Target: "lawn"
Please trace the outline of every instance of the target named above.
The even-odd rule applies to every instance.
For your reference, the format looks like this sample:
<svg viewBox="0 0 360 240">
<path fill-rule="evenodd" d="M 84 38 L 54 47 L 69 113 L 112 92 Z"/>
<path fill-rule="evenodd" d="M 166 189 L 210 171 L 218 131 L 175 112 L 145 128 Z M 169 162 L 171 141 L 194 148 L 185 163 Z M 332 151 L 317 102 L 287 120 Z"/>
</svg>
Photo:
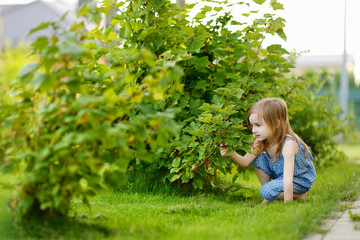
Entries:
<svg viewBox="0 0 360 240">
<path fill-rule="evenodd" d="M 355 139 L 347 139 L 340 142 L 339 141 L 338 148 L 346 153 L 349 158 L 350 161 L 360 161 L 360 130 L 358 130 L 354 132 Z"/>
<path fill-rule="evenodd" d="M 302 202 L 294 202 L 287 204 L 277 202 L 266 205 L 261 205 L 261 199 L 258 193 L 260 186 L 256 181 L 256 177 L 252 175 L 249 182 L 243 182 L 246 186 L 251 186 L 256 193 L 254 197 L 246 199 L 228 195 L 203 194 L 190 196 L 154 194 L 133 192 L 125 190 L 100 195 L 92 200 L 91 210 L 78 201 L 74 201 L 73 206 L 77 213 L 77 217 L 72 218 L 65 223 L 49 223 L 45 226 L 42 224 L 30 223 L 24 228 L 16 227 L 12 222 L 12 214 L 8 207 L 8 201 L 15 194 L 13 190 L 3 188 L 0 193 L 0 239 L 29 239 L 46 238 L 69 239 L 99 239 L 103 238 L 114 239 L 300 239 L 312 232 L 320 229 L 320 225 L 323 219 L 332 215 L 333 210 L 343 210 L 342 201 L 351 201 L 355 199 L 360 191 L 360 165 L 349 162 L 345 164 L 323 169 L 318 169 L 318 177 L 306 200 Z M 4 183 L 14 181 L 13 177 L 1 175 L 0 182 Z"/>
</svg>

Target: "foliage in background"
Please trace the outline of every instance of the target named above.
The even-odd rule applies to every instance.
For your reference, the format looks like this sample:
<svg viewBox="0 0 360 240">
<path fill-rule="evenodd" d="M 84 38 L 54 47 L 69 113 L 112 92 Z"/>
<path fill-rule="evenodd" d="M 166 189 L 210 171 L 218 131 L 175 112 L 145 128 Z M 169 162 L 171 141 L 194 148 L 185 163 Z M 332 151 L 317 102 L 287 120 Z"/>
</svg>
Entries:
<svg viewBox="0 0 360 240">
<path fill-rule="evenodd" d="M 6 42 L 4 49 L 1 54 L 0 65 L 1 63 L 0 70 L 0 97 L 1 101 L 6 101 L 5 96 L 9 91 L 9 87 L 10 83 L 16 76 L 19 71 L 22 67 L 24 65 L 29 61 L 34 60 L 28 55 L 31 51 L 30 46 L 20 42 L 16 48 L 11 47 L 10 42 Z"/>
<path fill-rule="evenodd" d="M 341 72 L 330 73 L 326 71 L 322 71 L 319 77 L 321 79 L 327 79 L 327 80 L 324 84 L 324 88 L 330 88 L 334 86 L 334 87 L 339 88 L 341 84 Z M 354 73 L 350 73 L 348 76 L 349 84 L 349 88 L 355 88 L 359 89 L 360 87 L 360 85 L 356 83 Z M 313 74 L 315 73 L 311 73 L 309 74 Z"/>
<path fill-rule="evenodd" d="M 313 72 L 309 72 L 305 75 L 318 75 L 319 81 L 324 85 L 320 90 L 317 95 L 332 95 L 332 101 L 328 101 L 328 105 L 335 106 L 341 106 L 341 87 L 340 85 L 341 73 L 339 72 L 332 73 L 324 70 L 319 74 Z M 348 114 L 350 119 L 349 124 L 350 127 L 360 129 L 360 84 L 355 81 L 355 77 L 353 71 L 348 74 L 349 85 L 348 100 Z"/>
<path fill-rule="evenodd" d="M 57 22 L 44 23 L 32 32 L 46 28 L 54 29 L 54 34 L 51 38 L 40 37 L 33 44 L 33 54 L 40 59 L 23 67 L 12 86 L 9 96 L 11 101 L 1 104 L 0 158 L 3 163 L 2 170 L 6 172 L 14 172 L 25 164 L 26 180 L 19 185 L 19 197 L 10 202 L 20 220 L 33 215 L 51 216 L 69 214 L 71 199 L 79 198 L 86 203 L 101 190 L 110 190 L 118 187 L 125 182 L 125 172 L 131 160 L 130 170 L 136 179 L 138 170 L 150 173 L 165 182 L 188 184 L 196 189 L 201 189 L 207 184 L 214 183 L 218 174 L 234 175 L 233 182 L 245 170 L 240 168 L 236 170 L 230 159 L 220 156 L 218 149 L 222 143 L 241 153 L 249 152 L 253 136 L 247 129 L 246 112 L 254 102 L 265 96 L 282 97 L 288 102 L 294 128 L 313 149 L 319 147 L 311 144 L 310 136 L 321 136 L 325 138 L 319 152 L 315 152 L 318 163 L 330 156 L 328 139 L 332 139 L 333 125 L 327 125 L 327 113 L 338 115 L 338 111 L 313 108 L 315 103 L 321 106 L 323 100 L 314 99 L 311 92 L 307 92 L 312 83 L 308 78 L 288 76 L 293 65 L 285 56 L 290 53 L 277 44 L 262 48 L 262 43 L 267 34 L 277 35 L 284 39 L 284 20 L 272 14 L 259 15 L 253 2 L 237 3 L 245 8 L 243 17 L 256 17 L 248 23 L 238 21 L 227 9 L 234 6 L 224 0 L 213 6 L 211 1 L 196 14 L 194 20 L 188 21 L 187 14 L 195 5 L 188 5 L 185 10 L 167 0 L 151 1 L 142 0 L 113 2 L 104 0 L 100 6 L 92 3 L 83 6 L 78 13 L 98 25 L 90 31 L 86 30 L 83 22 L 75 23 L 68 29 L 61 29 Z M 100 13 L 108 14 L 115 6 L 118 10 L 107 28 L 100 27 Z M 274 10 L 282 9 L 282 5 L 276 1 L 269 1 Z M 142 161 L 153 162 L 142 168 Z M 264 0 L 254 0 L 255 4 L 263 4 Z M 309 122 L 309 126 L 301 132 L 301 127 Z M 234 31 L 229 28 L 235 25 L 239 30 Z M 338 125 L 339 132 L 343 131 L 343 125 Z M 211 20 L 205 22 L 206 17 L 211 15 Z M 325 134 L 317 135 L 318 130 Z"/>
<path fill-rule="evenodd" d="M 342 137 L 344 138 L 349 137 L 350 131 L 348 124 L 349 119 L 345 121 L 341 119 L 342 109 L 337 105 L 333 103 L 333 97 L 331 94 L 325 95 L 318 95 L 325 82 L 330 80 L 327 78 L 319 79 L 317 74 L 309 74 L 306 76 L 298 77 L 296 81 L 302 84 L 300 88 L 299 97 L 289 96 L 283 97 L 290 104 L 290 109 L 293 104 L 298 106 L 298 110 L 291 114 L 291 124 L 295 132 L 304 139 L 310 148 L 316 165 L 318 167 L 329 166 L 343 161 L 347 159 L 346 155 L 336 147 L 336 139 Z"/>
</svg>

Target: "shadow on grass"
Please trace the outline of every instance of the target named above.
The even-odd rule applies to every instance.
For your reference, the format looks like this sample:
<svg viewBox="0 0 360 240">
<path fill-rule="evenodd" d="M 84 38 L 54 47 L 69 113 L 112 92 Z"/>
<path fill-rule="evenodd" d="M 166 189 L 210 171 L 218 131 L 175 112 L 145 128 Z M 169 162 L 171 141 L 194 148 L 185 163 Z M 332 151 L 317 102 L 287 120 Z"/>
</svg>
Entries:
<svg viewBox="0 0 360 240">
<path fill-rule="evenodd" d="M 116 234 L 116 230 L 104 226 L 101 222 L 101 220 L 95 220 L 95 222 L 90 222 L 93 220 L 85 219 L 79 219 L 72 217 L 67 218 L 64 217 L 60 218 L 54 218 L 50 220 L 45 221 L 42 219 L 36 219 L 34 218 L 20 225 L 16 225 L 12 222 L 8 222 L 8 227 L 6 236 L 2 236 L 6 239 L 93 239 L 106 238 Z"/>
<path fill-rule="evenodd" d="M 207 194 L 233 201 L 245 200 L 252 198 L 256 195 L 256 190 L 242 185 L 238 183 L 232 183 L 225 179 L 226 178 L 219 177 L 211 179 L 207 178 L 199 177 L 203 182 L 202 189 L 194 189 L 193 184 L 193 180 L 191 180 L 187 183 L 183 183 L 180 181 L 171 182 L 165 180 L 168 170 L 163 168 L 149 171 L 144 163 L 141 164 L 127 171 L 128 183 L 115 191 L 119 193 L 124 192 L 135 193 L 141 193 L 159 195 L 171 196 L 192 197 Z"/>
</svg>

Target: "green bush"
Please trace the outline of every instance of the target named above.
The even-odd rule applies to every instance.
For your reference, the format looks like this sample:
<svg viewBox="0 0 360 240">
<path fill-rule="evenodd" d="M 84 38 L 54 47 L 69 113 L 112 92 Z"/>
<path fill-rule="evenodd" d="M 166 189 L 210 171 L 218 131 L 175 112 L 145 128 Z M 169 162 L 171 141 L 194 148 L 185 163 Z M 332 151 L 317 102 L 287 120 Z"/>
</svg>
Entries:
<svg viewBox="0 0 360 240">
<path fill-rule="evenodd" d="M 246 112 L 254 102 L 265 96 L 283 97 L 288 103 L 290 114 L 293 118 L 294 128 L 312 148 L 318 165 L 335 161 L 330 159 L 335 152 L 340 159 L 345 157 L 334 149 L 334 136 L 347 130 L 338 118 L 339 110 L 334 108 L 316 109 L 312 106 L 321 106 L 324 101 L 322 98 L 315 98 L 310 90 L 317 85 L 311 77 L 291 77 L 288 70 L 293 67 L 292 61 L 284 57 L 289 53 L 278 44 L 269 45 L 265 50 L 261 44 L 267 34 L 276 34 L 286 40 L 283 30 L 285 20 L 266 13 L 250 23 L 241 23 L 229 12 L 223 11 L 226 7 L 211 6 L 211 1 L 196 14 L 193 22 L 177 16 L 187 16 L 172 4 L 166 1 L 162 4 L 153 4 L 142 1 L 133 1 L 137 4 L 124 5 L 120 13 L 114 17 L 121 24 L 125 47 L 134 47 L 145 46 L 167 62 L 171 62 L 185 70 L 182 79 L 184 86 L 184 93 L 169 95 L 165 107 L 176 107 L 180 109 L 175 119 L 181 127 L 181 135 L 172 140 L 164 155 L 158 157 L 150 166 L 134 165 L 131 171 L 146 171 L 159 173 L 150 182 L 161 176 L 163 182 L 191 183 L 194 188 L 203 188 L 203 185 L 215 181 L 218 171 L 224 174 L 233 173 L 234 166 L 228 158 L 220 157 L 218 149 L 221 144 L 229 145 L 229 150 L 234 149 L 242 153 L 249 152 L 252 138 L 246 124 Z M 305 127 L 311 136 L 300 127 L 314 123 L 318 118 L 320 129 Z M 305 118 L 302 114 L 313 111 L 314 119 Z M 275 10 L 283 6 L 272 0 L 271 5 Z M 234 31 L 230 30 L 231 25 L 237 25 L 240 30 Z M 204 19 L 211 14 L 211 20 L 206 23 Z M 257 12 L 253 11 L 242 15 L 248 16 Z M 136 30 L 132 27 L 131 22 L 136 22 Z M 194 5 L 188 5 L 187 10 L 191 10 Z M 234 180 L 240 175 L 235 173 Z M 244 168 L 237 171 L 242 174 Z M 325 121 L 332 121 L 328 126 Z M 265 1 L 254 1 L 260 4 Z M 328 114 L 334 116 L 329 119 Z"/>
<path fill-rule="evenodd" d="M 1 113 L 0 158 L 2 162 L 2 172 L 14 172 L 18 169 L 25 169 L 25 177 L 18 186 L 18 197 L 10 202 L 15 211 L 17 220 L 25 222 L 32 217 L 66 216 L 70 210 L 70 201 L 75 198 L 81 199 L 84 203 L 89 204 L 89 199 L 101 191 L 117 188 L 126 182 L 126 171 L 129 160 L 136 158 L 149 161 L 162 151 L 162 147 L 167 144 L 168 138 L 178 135 L 178 128 L 173 119 L 175 111 L 171 108 L 161 110 L 161 104 L 165 94 L 174 94 L 182 89 L 178 82 L 183 71 L 176 66 L 165 65 L 151 52 L 145 48 L 133 49 L 121 49 L 109 30 L 104 33 L 98 27 L 89 32 L 85 30 L 83 22 L 73 23 L 69 29 L 62 29 L 57 21 L 40 24 L 33 32 L 46 28 L 53 29 L 54 35 L 50 37 L 40 37 L 32 44 L 34 56 L 38 56 L 38 61 L 28 63 L 20 70 L 12 84 L 9 96 L 9 103 L 1 103 Z M 94 4 L 84 5 L 82 11 L 98 24 L 100 20 Z M 117 57 L 106 64 L 102 63 L 100 58 L 106 54 Z M 65 36 L 64 41 L 59 36 Z"/>
<path fill-rule="evenodd" d="M 346 137 L 350 135 L 350 129 L 348 125 L 350 118 L 345 121 L 341 119 L 342 109 L 333 102 L 333 96 L 330 94 L 322 96 L 317 94 L 328 79 L 327 77 L 318 82 L 318 75 L 309 74 L 305 79 L 306 91 L 304 91 L 303 96 L 305 100 L 294 104 L 299 106 L 301 108 L 292 115 L 291 123 L 295 131 L 304 139 L 311 149 L 317 167 L 329 166 L 346 160 L 347 156 L 343 152 L 338 150 L 336 146 L 336 139 L 340 137 Z M 296 101 L 298 99 L 292 99 L 292 102 Z"/>
<path fill-rule="evenodd" d="M 166 63 L 171 63 L 181 67 L 185 73 L 181 80 L 184 86 L 184 92 L 168 96 L 165 107 L 178 107 L 179 111 L 176 116 L 176 122 L 182 127 L 180 136 L 170 141 L 164 155 L 159 155 L 151 169 L 157 169 L 161 172 L 167 168 L 166 179 L 171 182 L 190 183 L 196 188 L 203 188 L 204 182 L 216 178 L 217 170 L 225 174 L 232 171 L 234 165 L 227 159 L 219 156 L 218 147 L 222 144 L 226 144 L 239 151 L 250 151 L 252 137 L 245 125 L 246 112 L 253 103 L 268 93 L 269 89 L 278 87 L 280 80 L 284 79 L 284 75 L 292 65 L 282 56 L 288 52 L 279 45 L 274 44 L 264 49 L 261 44 L 266 34 L 278 34 L 281 38 L 286 38 L 283 31 L 284 19 L 275 17 L 267 13 L 249 24 L 240 22 L 233 18 L 232 14 L 223 10 L 231 8 L 234 4 L 226 3 L 212 7 L 211 1 L 196 14 L 193 21 L 188 21 L 185 14 L 195 6 L 189 4 L 184 12 L 169 1 L 158 2 L 134 1 L 122 6 L 120 11 L 114 18 L 113 23 L 120 23 L 120 35 L 124 40 L 123 48 L 146 47 Z M 232 24 L 238 26 L 242 30 L 233 31 L 229 29 Z M 272 0 L 273 9 L 277 9 L 283 6 Z M 211 20 L 205 23 L 205 18 L 211 14 Z M 243 15 L 248 16 L 257 12 L 254 11 Z"/>
</svg>

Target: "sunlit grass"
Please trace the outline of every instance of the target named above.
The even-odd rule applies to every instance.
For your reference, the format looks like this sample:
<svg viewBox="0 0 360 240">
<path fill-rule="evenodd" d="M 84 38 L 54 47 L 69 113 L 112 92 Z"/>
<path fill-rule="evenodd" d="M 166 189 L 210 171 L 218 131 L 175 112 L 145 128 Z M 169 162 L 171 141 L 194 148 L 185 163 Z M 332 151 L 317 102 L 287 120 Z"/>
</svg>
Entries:
<svg viewBox="0 0 360 240">
<path fill-rule="evenodd" d="M 348 156 L 350 161 L 360 161 L 360 130 L 357 130 L 353 131 L 354 138 L 347 139 L 339 142 L 338 145 L 339 150 L 342 150 Z"/>
<path fill-rule="evenodd" d="M 322 219 L 330 215 L 333 210 L 341 210 L 340 201 L 350 201 L 355 199 L 360 190 L 360 166 L 348 163 L 318 170 L 318 177 L 313 188 L 308 195 L 308 199 L 302 202 L 293 202 L 289 204 L 278 202 L 266 205 L 261 205 L 261 199 L 258 193 L 260 185 L 256 182 L 256 178 L 253 174 L 247 184 L 256 190 L 256 196 L 246 200 L 226 195 L 220 196 L 208 194 L 202 195 L 182 196 L 178 194 L 171 195 L 138 193 L 129 191 L 121 191 L 100 195 L 92 200 L 90 209 L 79 201 L 72 202 L 76 217 L 72 218 L 65 224 L 50 224 L 46 226 L 40 224 L 28 223 L 31 227 L 19 229 L 12 222 L 12 214 L 7 205 L 10 198 L 15 195 L 15 191 L 2 189 L 0 197 L 0 208 L 2 216 L 0 220 L 0 239 L 33 238 L 85 239 L 89 238 L 130 239 L 300 239 L 311 232 L 319 229 Z M 1 174 L 0 181 L 14 180 Z"/>
</svg>

